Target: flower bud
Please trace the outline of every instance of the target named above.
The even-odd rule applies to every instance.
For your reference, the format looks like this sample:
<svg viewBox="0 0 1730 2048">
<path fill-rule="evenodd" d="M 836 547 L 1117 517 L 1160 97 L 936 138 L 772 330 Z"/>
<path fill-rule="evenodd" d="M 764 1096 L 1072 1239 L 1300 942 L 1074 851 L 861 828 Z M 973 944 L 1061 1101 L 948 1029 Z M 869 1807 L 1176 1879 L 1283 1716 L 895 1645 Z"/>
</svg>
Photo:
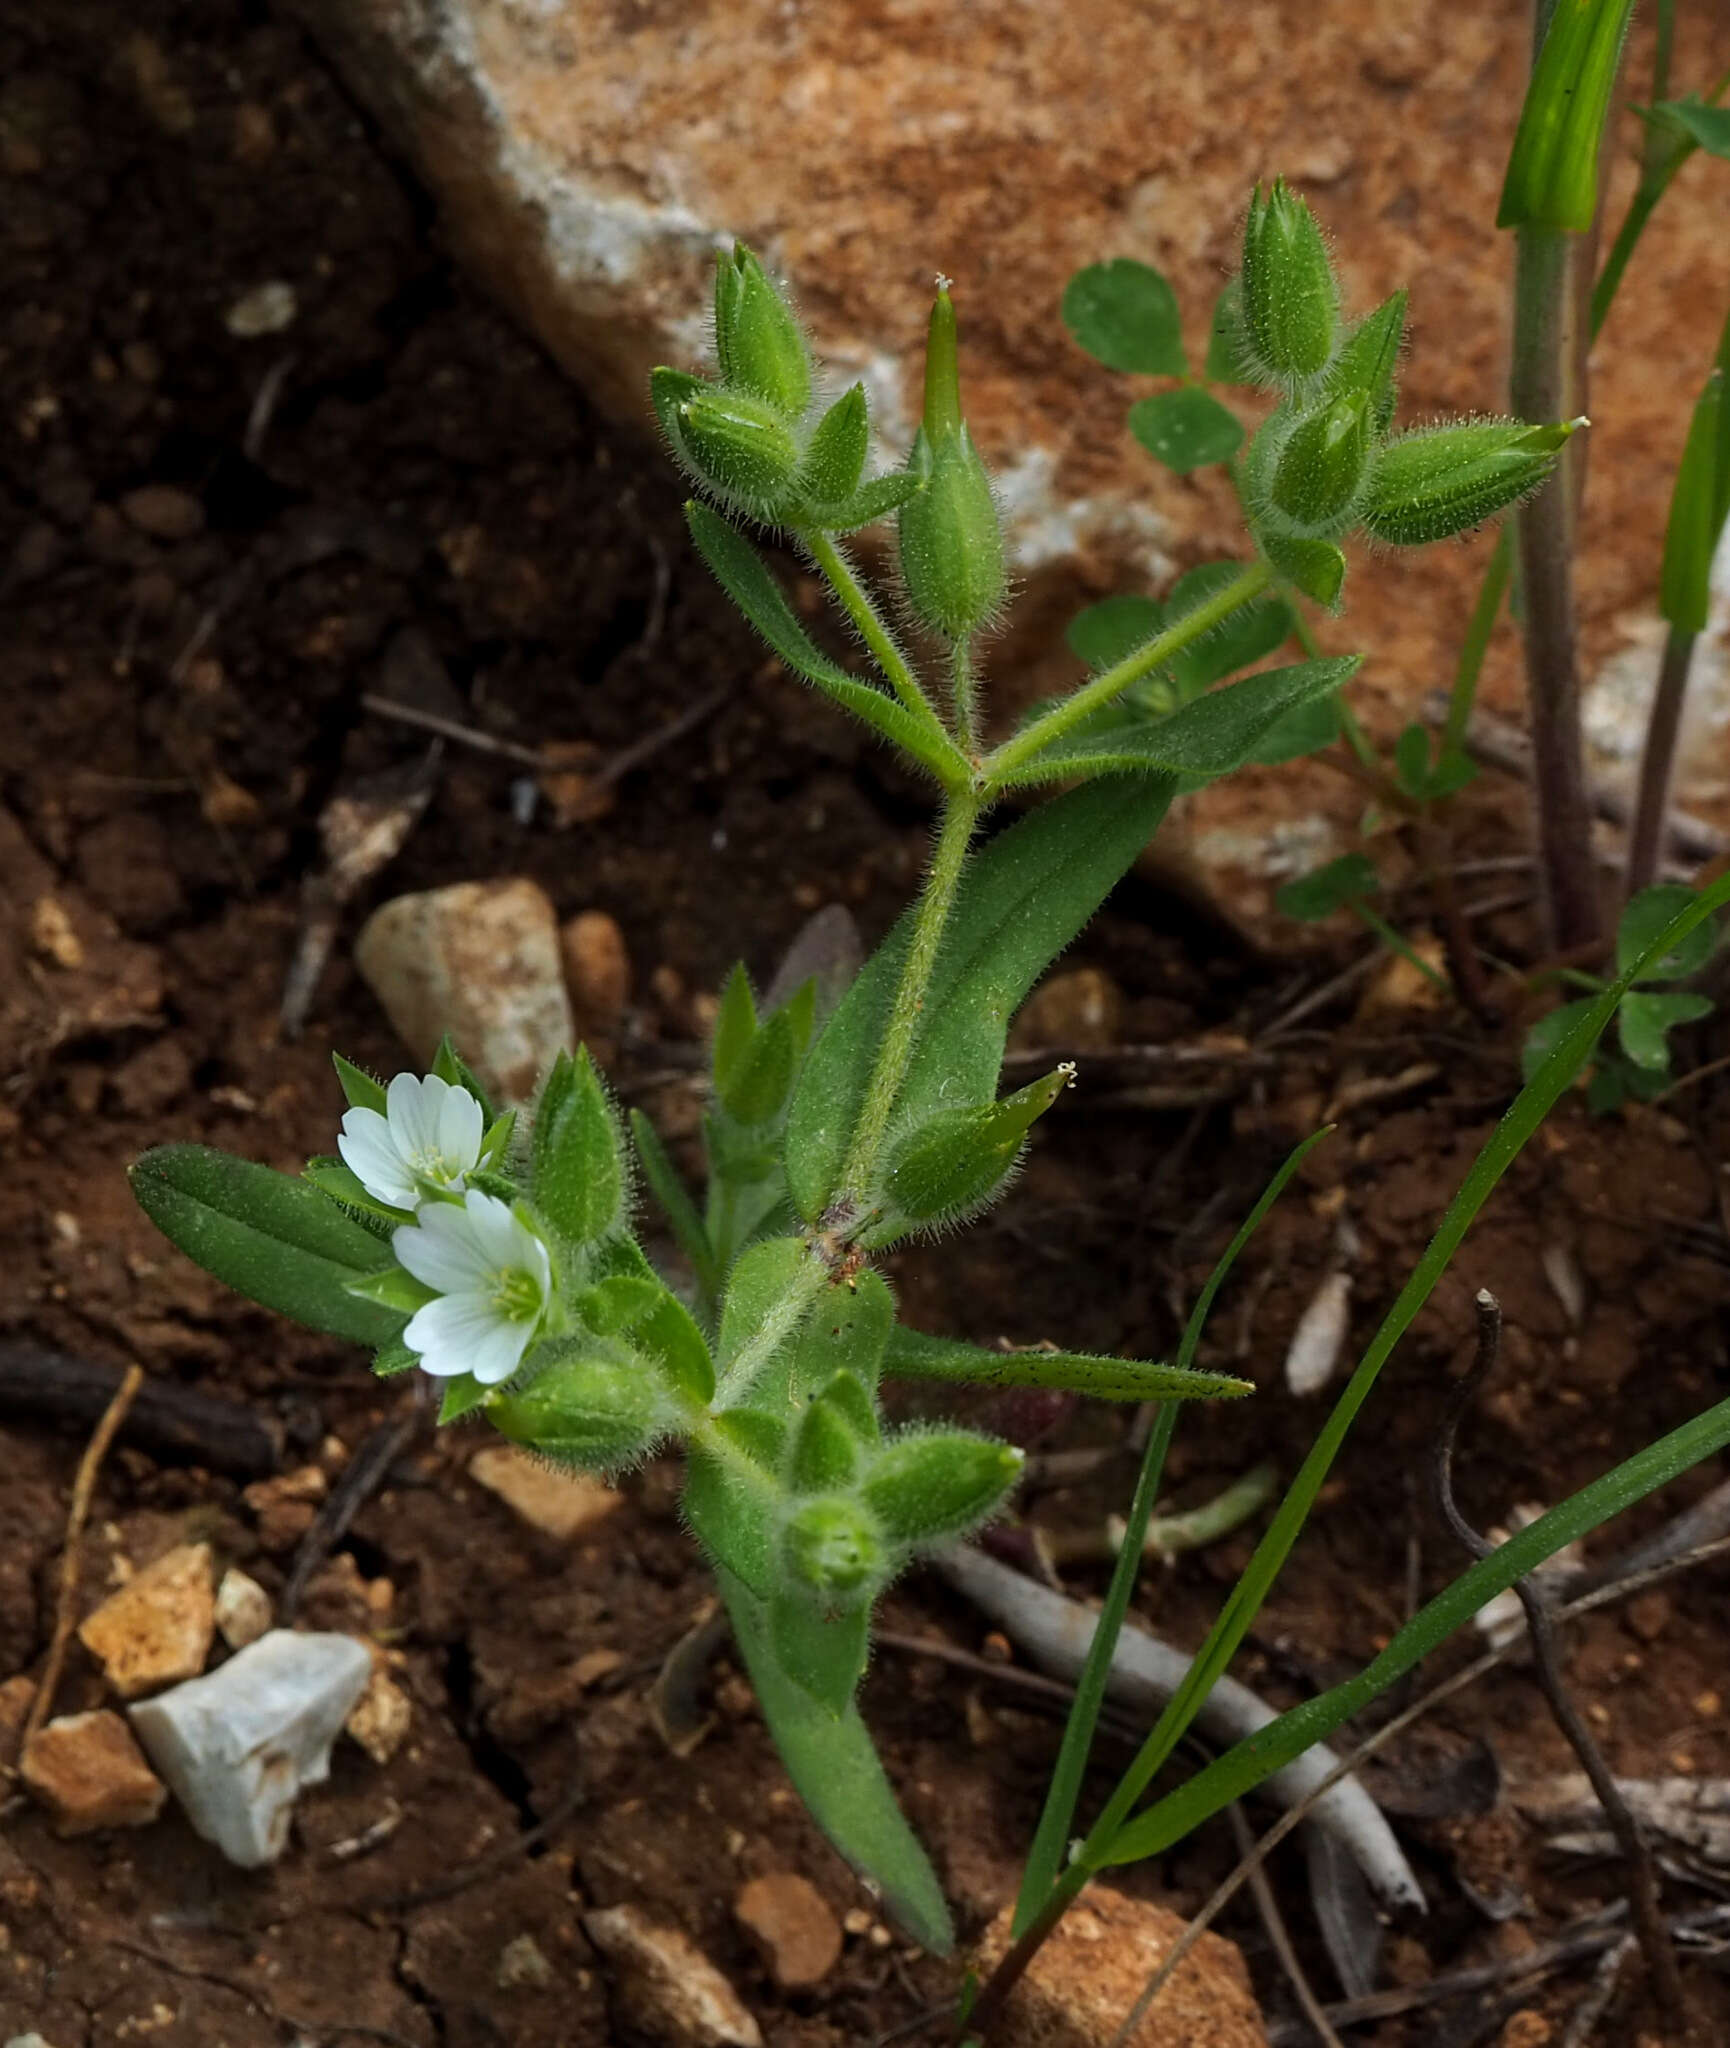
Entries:
<svg viewBox="0 0 1730 2048">
<path fill-rule="evenodd" d="M 799 464 L 799 449 L 788 426 L 774 407 L 746 392 L 706 385 L 678 402 L 676 415 L 682 450 L 695 474 L 725 499 L 753 515 L 773 518 L 784 501 Z"/>
<path fill-rule="evenodd" d="M 1074 1068 L 1069 1062 L 997 1103 L 937 1113 L 911 1132 L 892 1152 L 886 1176 L 886 1202 L 891 1228 L 897 1232 L 912 1225 L 952 1219 L 968 1212 L 996 1192 L 1009 1172 L 1029 1128 L 1073 1079 Z"/>
<path fill-rule="evenodd" d="M 1338 324 L 1338 290 L 1320 229 L 1307 205 L 1278 180 L 1266 195 L 1258 184 L 1246 220 L 1241 278 L 1241 309 L 1246 355 L 1262 381 L 1288 388 L 1320 373 L 1333 354 Z"/>
<path fill-rule="evenodd" d="M 638 1461 L 668 1428 L 668 1403 L 651 1366 L 614 1345 L 599 1349 L 594 1339 L 575 1338 L 545 1343 L 529 1360 L 535 1376 L 524 1389 L 493 1400 L 487 1412 L 503 1436 L 560 1463 L 606 1472 Z"/>
<path fill-rule="evenodd" d="M 861 1490 L 865 1501 L 892 1543 L 922 1545 L 953 1539 L 973 1529 L 997 1508 L 1022 1471 L 1023 1454 L 1013 1446 L 967 1432 L 954 1430 L 908 1433 L 888 1444 L 872 1461 Z"/>
<path fill-rule="evenodd" d="M 899 509 L 899 546 L 902 575 L 914 611 L 927 624 L 951 638 L 961 638 L 988 625 L 1001 602 L 1006 582 L 1004 543 L 989 479 L 960 413 L 955 314 L 946 289 L 942 289 L 931 316 L 926 364 L 924 417 L 909 458 L 909 469 L 924 486 Z"/>
<path fill-rule="evenodd" d="M 1365 393 L 1370 398 L 1370 417 L 1376 435 L 1385 434 L 1396 405 L 1398 359 L 1403 334 L 1407 295 L 1402 288 L 1358 324 L 1345 339 L 1327 375 L 1326 388 L 1330 396 L 1355 391 Z"/>
<path fill-rule="evenodd" d="M 715 341 L 722 383 L 751 393 L 782 414 L 796 418 L 804 412 L 812 397 L 812 373 L 809 349 L 796 318 L 751 251 L 737 243 L 731 253 L 718 258 L 715 297 Z"/>
<path fill-rule="evenodd" d="M 806 1501 L 793 1512 L 785 1527 L 782 1547 L 787 1570 L 794 1579 L 827 1600 L 868 1598 L 872 1589 L 888 1574 L 891 1558 L 874 1520 L 855 1499 L 835 1495 Z"/>
<path fill-rule="evenodd" d="M 1370 394 L 1351 389 L 1299 418 L 1282 445 L 1268 486 L 1271 503 L 1297 530 L 1311 536 L 1342 532 L 1366 473 L 1373 442 Z"/>
<path fill-rule="evenodd" d="M 1373 537 L 1397 545 L 1417 545 L 1456 535 L 1478 525 L 1537 489 L 1554 468 L 1558 451 L 1584 420 L 1530 428 L 1517 422 L 1486 420 L 1409 433 L 1386 443 L 1375 456 L 1362 512 L 1363 525 Z"/>
</svg>

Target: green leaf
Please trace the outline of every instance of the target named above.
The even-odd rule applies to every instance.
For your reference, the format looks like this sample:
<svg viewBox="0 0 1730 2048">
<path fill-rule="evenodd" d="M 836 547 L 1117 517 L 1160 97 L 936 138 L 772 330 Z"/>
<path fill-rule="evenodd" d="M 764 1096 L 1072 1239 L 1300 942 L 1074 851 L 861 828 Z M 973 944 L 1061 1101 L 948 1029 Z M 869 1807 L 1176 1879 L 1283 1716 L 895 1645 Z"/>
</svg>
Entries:
<svg viewBox="0 0 1730 2048">
<path fill-rule="evenodd" d="M 1463 751 L 1445 752 L 1445 743 L 1438 738 L 1433 760 L 1432 737 L 1425 725 L 1414 723 L 1405 727 L 1395 744 L 1394 761 L 1396 781 L 1407 795 L 1420 802 L 1439 800 L 1457 792 L 1476 777 L 1476 766 Z"/>
<path fill-rule="evenodd" d="M 757 1030 L 757 1012 L 748 977 L 742 963 L 736 963 L 724 983 L 717 1014 L 711 1050 L 711 1076 L 717 1093 L 723 1092 L 749 1051 Z"/>
<path fill-rule="evenodd" d="M 1618 924 L 1616 948 L 1617 974 L 1626 973 L 1650 948 L 1668 924 L 1695 900 L 1695 892 L 1683 883 L 1659 883 L 1641 891 L 1627 903 Z M 1637 978 L 1641 982 L 1682 980 L 1699 972 L 1708 963 L 1718 939 L 1715 921 L 1708 919 L 1694 926 L 1682 944 L 1644 967 Z"/>
<path fill-rule="evenodd" d="M 1235 280 L 1224 288 L 1215 302 L 1203 375 L 1209 383 L 1244 384 L 1242 311 L 1240 289 Z"/>
<path fill-rule="evenodd" d="M 1697 634 L 1707 628 L 1712 565 L 1730 506 L 1730 395 L 1726 391 L 1725 359 L 1730 359 L 1730 326 L 1728 322 L 1720 348 L 1720 364 L 1715 366 L 1694 409 L 1670 504 L 1660 581 L 1660 611 L 1667 621 L 1682 632 Z"/>
<path fill-rule="evenodd" d="M 1092 671 L 1101 672 L 1112 667 L 1152 639 L 1164 625 L 1164 607 L 1153 598 L 1136 594 L 1121 594 L 1104 599 L 1079 613 L 1065 632 L 1066 644 Z"/>
<path fill-rule="evenodd" d="M 785 1106 L 798 1063 L 800 1024 L 808 1031 L 810 1011 L 808 1003 L 801 1011 L 790 1005 L 770 1015 L 756 1032 L 742 1056 L 731 1063 L 723 1080 L 717 1072 L 717 1091 L 725 1111 L 745 1127 L 757 1128 L 775 1121 Z"/>
<path fill-rule="evenodd" d="M 1257 535 L 1263 555 L 1281 578 L 1302 594 L 1330 609 L 1337 606 L 1347 567 L 1343 551 L 1333 542 L 1321 539 L 1303 539 L 1266 533 Z"/>
<path fill-rule="evenodd" d="M 385 1086 L 338 1053 L 332 1052 L 332 1060 L 341 1086 L 349 1106 L 370 1109 L 382 1115 L 386 1113 L 387 1097 Z"/>
<path fill-rule="evenodd" d="M 898 511 L 925 487 L 925 479 L 909 471 L 899 471 L 866 481 L 841 505 L 825 508 L 822 522 L 824 530 L 831 533 L 854 532 L 878 523 Z"/>
<path fill-rule="evenodd" d="M 622 1230 L 628 1217 L 628 1190 L 622 1131 L 585 1047 L 574 1056 L 559 1052 L 537 1103 L 532 1134 L 532 1186 L 535 1205 L 555 1229 L 575 1245 L 589 1245 Z"/>
<path fill-rule="evenodd" d="M 1330 698 L 1356 670 L 1360 656 L 1325 658 L 1252 675 L 1197 699 L 1159 722 L 1121 726 L 1060 741 L 1009 774 L 1010 786 L 1109 773 L 1170 773 L 1208 781 L 1238 769 L 1283 719 L 1319 698 Z"/>
<path fill-rule="evenodd" d="M 1623 1050 L 1638 1070 L 1655 1074 L 1669 1073 L 1671 1055 L 1667 1033 L 1676 1027 L 1701 1020 L 1712 1013 L 1714 1005 L 1706 995 L 1687 991 L 1649 993 L 1636 990 L 1626 995 L 1618 1013 L 1619 1036 Z"/>
<path fill-rule="evenodd" d="M 832 1280 L 817 1293 L 814 1304 L 799 1326 L 793 1342 L 792 1374 L 795 1393 L 810 1396 L 833 1386 L 838 1375 L 847 1375 L 869 1390 L 877 1387 L 894 1324 L 894 1300 L 887 1283 L 875 1269 L 866 1266 L 850 1281 Z"/>
<path fill-rule="evenodd" d="M 1187 370 L 1178 305 L 1170 284 L 1158 271 L 1132 259 L 1120 258 L 1086 267 L 1071 278 L 1062 298 L 1062 318 L 1077 344 L 1111 369 L 1132 373 L 1183 376 Z"/>
<path fill-rule="evenodd" d="M 967 764 L 956 748 L 884 692 L 856 680 L 821 653 L 800 624 L 756 550 L 719 515 L 694 500 L 686 505 L 687 523 L 693 539 L 716 578 L 748 622 L 787 665 L 943 781 L 968 774 Z"/>
<path fill-rule="evenodd" d="M 1010 1016 L 1041 973 L 1090 918 L 1162 820 L 1175 784 L 1159 777 L 1097 782 L 1041 805 L 990 842 L 967 868 L 923 1010 L 927 1023 L 911 1054 L 902 1100 L 910 1113 L 980 1101 L 993 1094 Z M 818 1039 L 797 1083 L 788 1121 L 786 1151 L 790 1191 L 799 1215 L 814 1222 L 833 1199 L 901 968 L 912 917 L 908 913 L 862 970 Z"/>
<path fill-rule="evenodd" d="M 1534 1079 L 1556 1048 L 1594 1007 L 1598 999 L 1589 995 L 1560 1006 L 1540 1019 L 1528 1030 L 1521 1052 L 1522 1077 L 1528 1084 Z"/>
<path fill-rule="evenodd" d="M 348 1166 L 339 1158 L 319 1157 L 308 1161 L 302 1176 L 324 1194 L 350 1208 L 393 1225 L 406 1225 L 414 1221 L 412 1213 L 381 1202 L 370 1194 Z M 374 1234 L 388 1236 L 388 1231 Z"/>
<path fill-rule="evenodd" d="M 782 1671 L 773 1651 L 766 1605 L 725 1572 L 719 1581 L 740 1651 L 762 1707 L 766 1723 L 794 1785 L 820 1828 L 844 1859 L 879 1892 L 890 1915 L 925 1948 L 938 1955 L 950 1954 L 955 1938 L 941 1888 L 924 1853 L 900 1811 L 857 1708 L 849 1704 L 839 1718 L 828 1713 Z"/>
<path fill-rule="evenodd" d="M 1292 607 L 1284 597 L 1272 593 L 1244 605 L 1206 635 L 1178 653 L 1167 666 L 1183 700 L 1194 698 L 1215 683 L 1276 651 L 1294 631 Z M 1241 563 L 1221 561 L 1201 564 L 1181 577 L 1166 600 L 1164 626 L 1176 626 L 1182 618 L 1213 600 L 1242 574 Z"/>
<path fill-rule="evenodd" d="M 1600 145 L 1634 0 L 1556 0 L 1541 50 L 1534 65 L 1510 157 L 1496 220 L 1499 229 L 1532 225 L 1578 233 L 1590 228 L 1597 207 Z"/>
<path fill-rule="evenodd" d="M 1229 461 L 1236 453 L 1244 438 L 1242 425 L 1222 403 L 1200 388 L 1186 387 L 1138 400 L 1129 410 L 1128 423 L 1132 435 L 1154 458 L 1176 473 L 1185 474 L 1205 465 Z"/>
<path fill-rule="evenodd" d="M 1330 694 L 1300 706 L 1277 721 L 1247 757 L 1247 762 L 1267 766 L 1276 766 L 1313 753 L 1334 743 L 1340 737 L 1341 723 L 1337 698 Z"/>
<path fill-rule="evenodd" d="M 1706 104 L 1696 95 L 1687 95 L 1680 99 L 1663 102 L 1649 109 L 1636 109 L 1643 117 L 1657 122 L 1709 154 L 1730 161 L 1730 109 Z"/>
<path fill-rule="evenodd" d="M 401 1266 L 393 1264 L 378 1271 L 351 1279 L 347 1285 L 350 1294 L 395 1312 L 401 1317 L 411 1316 L 421 1307 L 437 1297 L 435 1291 L 417 1279 Z"/>
<path fill-rule="evenodd" d="M 1097 1399 L 1130 1401 L 1233 1397 L 1253 1392 L 1250 1382 L 1226 1376 L 1186 1370 L 1164 1363 L 1034 1348 L 1002 1352 L 897 1326 L 890 1337 L 882 1368 L 888 1376 L 992 1387 L 1030 1386 L 1069 1389 Z"/>
<path fill-rule="evenodd" d="M 476 1380 L 472 1374 L 465 1373 L 444 1380 L 438 1424 L 442 1426 L 459 1421 L 485 1404 L 494 1390 Z"/>
<path fill-rule="evenodd" d="M 691 1263 L 705 1303 L 712 1303 L 718 1294 L 720 1277 L 715 1253 L 701 1217 L 678 1172 L 649 1119 L 639 1110 L 632 1108 L 628 1122 L 646 1182 L 666 1216 L 679 1245 Z"/>
<path fill-rule="evenodd" d="M 634 1327 L 633 1341 L 660 1364 L 669 1382 L 691 1408 L 705 1409 L 715 1394 L 715 1368 L 707 1343 L 691 1314 L 674 1294 L 662 1287 L 655 1308 Z"/>
<path fill-rule="evenodd" d="M 863 384 L 855 384 L 827 409 L 812 432 L 799 473 L 798 487 L 825 508 L 850 498 L 859 488 L 870 440 L 868 412 Z"/>
<path fill-rule="evenodd" d="M 448 1034 L 442 1038 L 430 1071 L 449 1085 L 462 1088 L 472 1095 L 481 1106 L 484 1124 L 492 1125 L 497 1113 L 480 1081 L 459 1055 Z"/>
<path fill-rule="evenodd" d="M 1274 903 L 1281 915 L 1304 922 L 1322 920 L 1355 901 L 1376 893 L 1381 885 L 1374 865 L 1363 853 L 1353 853 L 1341 857 L 1277 890 Z"/>
<path fill-rule="evenodd" d="M 409 1348 L 400 1336 L 388 1341 L 377 1350 L 372 1361 L 372 1371 L 379 1377 L 389 1376 L 417 1367 L 420 1362 L 420 1355 Z"/>
<path fill-rule="evenodd" d="M 388 1253 L 373 1234 L 310 1184 L 250 1162 L 197 1145 L 168 1145 L 145 1153 L 129 1174 L 134 1195 L 160 1231 L 203 1268 L 246 1297 L 319 1330 L 375 1348 L 394 1339 L 401 1326 L 401 1315 L 350 1294 L 348 1283 L 388 1262 Z"/>
<path fill-rule="evenodd" d="M 761 1447 L 756 1431 L 773 1419 L 739 1410 L 716 1418 L 703 1440 L 693 1440 L 688 1449 L 682 1507 L 691 1531 L 711 1562 L 745 1582 L 761 1599 L 769 1598 L 778 1576 L 773 1533 L 783 1497 L 777 1478 L 754 1453 Z"/>
<path fill-rule="evenodd" d="M 716 1352 L 720 1386 L 731 1395 L 750 1394 L 770 1367 L 785 1363 L 789 1347 L 813 1298 L 813 1253 L 802 1238 L 782 1237 L 754 1243 L 741 1254 L 729 1274 L 722 1309 Z"/>
<path fill-rule="evenodd" d="M 868 1657 L 870 1609 L 866 1604 L 827 1613 L 794 1590 L 776 1589 L 769 1606 L 769 1639 L 778 1668 L 822 1709 L 837 1719 L 849 1708 Z"/>
</svg>

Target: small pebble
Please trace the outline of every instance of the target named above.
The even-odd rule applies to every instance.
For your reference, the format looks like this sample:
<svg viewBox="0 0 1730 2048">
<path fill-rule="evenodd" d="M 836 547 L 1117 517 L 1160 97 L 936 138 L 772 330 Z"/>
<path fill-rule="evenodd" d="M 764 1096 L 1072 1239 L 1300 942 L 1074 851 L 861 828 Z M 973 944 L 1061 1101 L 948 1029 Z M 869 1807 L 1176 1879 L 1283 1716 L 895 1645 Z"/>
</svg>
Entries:
<svg viewBox="0 0 1730 2048">
<path fill-rule="evenodd" d="M 842 1951 L 842 1929 L 820 1892 L 803 1876 L 790 1872 L 777 1872 L 750 1880 L 738 1891 L 733 1904 L 734 1917 L 761 1952 L 776 1984 L 783 1990 L 808 1990 L 822 1981 L 834 1967 Z"/>
<path fill-rule="evenodd" d="M 215 1605 L 216 1626 L 230 1649 L 237 1650 L 256 1640 L 271 1628 L 273 1620 L 272 1604 L 266 1591 L 251 1577 L 234 1567 L 225 1572 L 217 1590 Z"/>
<path fill-rule="evenodd" d="M 146 485 L 126 493 L 120 500 L 120 509 L 130 524 L 149 537 L 167 542 L 178 542 L 191 539 L 203 530 L 206 516 L 199 500 L 186 492 L 167 485 Z"/>
<path fill-rule="evenodd" d="M 237 339 L 259 338 L 283 332 L 295 323 L 298 313 L 298 299 L 293 285 L 283 280 L 271 280 L 251 289 L 232 302 L 223 316 L 226 330 Z"/>
<path fill-rule="evenodd" d="M 147 1825 L 158 1817 L 167 1796 L 166 1789 L 153 1773 L 123 1720 L 111 1710 L 104 1709 L 50 1720 L 29 1743 L 18 1765 L 21 1781 L 49 1811 L 57 1834 L 67 1837 L 115 1827 Z"/>
<path fill-rule="evenodd" d="M 554 1969 L 531 1935 L 524 1933 L 509 1941 L 500 1953 L 494 1980 L 500 1990 L 549 1988 L 554 1982 Z"/>
</svg>

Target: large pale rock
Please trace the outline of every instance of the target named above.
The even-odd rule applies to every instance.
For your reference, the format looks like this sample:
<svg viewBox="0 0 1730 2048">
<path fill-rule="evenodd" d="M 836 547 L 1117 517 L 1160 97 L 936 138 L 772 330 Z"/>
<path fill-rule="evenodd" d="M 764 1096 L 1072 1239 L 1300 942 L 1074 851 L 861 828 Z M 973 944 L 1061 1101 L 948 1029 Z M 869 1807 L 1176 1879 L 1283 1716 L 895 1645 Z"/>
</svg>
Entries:
<svg viewBox="0 0 1730 2048">
<path fill-rule="evenodd" d="M 1249 13 L 1208 0 L 1077 0 L 1063 7 L 943 0 L 740 0 L 599 9 L 577 0 L 289 0 L 420 170 L 470 266 L 606 404 L 639 416 L 650 364 L 702 358 L 712 250 L 737 233 L 790 279 L 836 376 L 866 382 L 886 448 L 898 458 L 915 417 L 923 324 L 934 271 L 956 280 L 969 417 L 1000 482 L 1023 588 L 1006 638 L 992 653 L 999 707 L 1072 676 L 1060 629 L 1078 602 L 1244 548 L 1230 485 L 1216 468 L 1181 479 L 1153 465 L 1124 431 L 1125 404 L 1154 386 L 1101 370 L 1069 342 L 1058 312 L 1064 282 L 1080 265 L 1121 254 L 1155 263 L 1173 279 L 1197 360 L 1254 180 L 1282 170 L 1317 204 L 1336 248 L 1348 301 L 1363 311 L 1401 284 L 1413 289 L 1403 416 L 1503 408 L 1508 319 L 1508 245 L 1491 227 L 1530 52 L 1526 16 L 1499 0 L 1324 7 L 1268 0 Z M 1611 645 L 1620 613 L 1651 605 L 1675 455 L 1717 331 L 1720 222 L 1701 160 L 1648 230 L 1594 371 L 1592 472 L 1580 585 L 1588 675 Z M 1489 536 L 1355 566 L 1344 620 L 1322 626 L 1330 649 L 1370 651 L 1354 700 L 1373 729 L 1394 731 L 1450 670 Z M 1343 849 L 1361 798 L 1343 779 L 1315 767 L 1255 771 L 1186 805 L 1164 837 L 1189 846 L 1206 879 L 1243 877 L 1246 901 Z M 1485 701 L 1509 709 L 1517 699 L 1513 636 L 1504 632 L 1486 675 Z M 1705 21 L 1683 28 L 1677 75 L 1711 75 Z M 1633 169 L 1623 131 L 1613 155 L 1618 210 Z"/>
<path fill-rule="evenodd" d="M 524 1103 L 558 1052 L 574 1048 L 573 1018 L 565 984 L 557 918 L 544 892 L 526 878 L 461 884 L 403 896 L 386 903 L 369 918 L 356 943 L 356 964 L 419 1065 L 429 1067 L 442 1037 L 448 1035 L 483 1084 L 506 1102 Z"/>
<path fill-rule="evenodd" d="M 273 1862 L 286 1844 L 293 1803 L 301 1788 L 327 1778 L 332 1743 L 366 1687 L 374 1665 L 366 1646 L 348 1636 L 278 1630 L 262 1636 L 207 1677 L 194 1680 L 130 1709 L 133 1727 L 154 1765 L 179 1799 L 196 1831 L 242 1868 Z"/>
<path fill-rule="evenodd" d="M 1114 2037 L 1148 1980 L 1187 1925 L 1169 1910 L 1093 1884 L 1077 1900 L 1036 1955 L 992 2037 L 1001 2048 L 1092 2048 Z M 1132 2037 L 1129 2048 L 1266 2048 L 1267 2037 L 1241 1955 L 1231 1941 L 1207 1932 L 1177 1970 Z M 1010 1948 L 1013 1907 L 1006 1907 L 986 1932 L 972 1961 L 982 1979 Z"/>
</svg>

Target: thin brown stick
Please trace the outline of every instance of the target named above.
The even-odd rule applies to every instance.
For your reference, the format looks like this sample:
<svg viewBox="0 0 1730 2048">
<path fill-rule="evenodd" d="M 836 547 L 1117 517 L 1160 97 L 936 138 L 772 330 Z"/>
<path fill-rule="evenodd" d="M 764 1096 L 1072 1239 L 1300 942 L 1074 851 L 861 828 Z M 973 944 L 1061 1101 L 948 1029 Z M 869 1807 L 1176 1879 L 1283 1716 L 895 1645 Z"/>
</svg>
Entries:
<svg viewBox="0 0 1730 2048">
<path fill-rule="evenodd" d="M 1678 1964 L 1664 1925 L 1657 1867 L 1642 1827 L 1626 1801 L 1602 1751 L 1568 1692 L 1561 1666 L 1549 1597 L 1528 1575 L 1513 1582 L 1526 1618 L 1535 1676 L 1559 1728 L 1581 1764 L 1626 1863 L 1632 1921 L 1653 1987 L 1670 2026 L 1682 2024 L 1683 1998 Z M 1452 1458 L 1461 1420 L 1497 1364 L 1502 1326 L 1500 1303 L 1485 1289 L 1476 1296 L 1477 1348 L 1473 1364 L 1450 1402 L 1435 1449 L 1435 1491 L 1442 1516 L 1459 1543 L 1477 1560 L 1491 1555 L 1496 1547 L 1468 1524 L 1455 1501 L 1452 1485 Z"/>
<path fill-rule="evenodd" d="M 408 1447 L 421 1424 L 424 1411 L 418 1402 L 404 1415 L 380 1423 L 366 1437 L 342 1473 L 301 1542 L 278 1605 L 279 1626 L 291 1625 L 311 1578 L 349 1528 L 360 1509 L 382 1483 L 391 1467 Z"/>
<path fill-rule="evenodd" d="M 23 1756 L 48 1719 L 76 1620 L 76 1605 L 81 1575 L 79 1547 L 100 1468 L 145 1377 L 141 1364 L 130 1365 L 89 1441 L 78 1468 L 70 1500 L 61 1559 L 54 1628 L 42 1674 L 23 1731 L 19 1754 Z"/>
<path fill-rule="evenodd" d="M 1271 1945 L 1306 2019 L 1324 2048 L 1344 2048 L 1305 1973 L 1264 1869 L 1258 1865 L 1249 1876 L 1251 1893 Z M 1234 1801 L 1227 1811 L 1240 1856 L 1252 1850 L 1255 1838 L 1239 1804 Z"/>
</svg>

